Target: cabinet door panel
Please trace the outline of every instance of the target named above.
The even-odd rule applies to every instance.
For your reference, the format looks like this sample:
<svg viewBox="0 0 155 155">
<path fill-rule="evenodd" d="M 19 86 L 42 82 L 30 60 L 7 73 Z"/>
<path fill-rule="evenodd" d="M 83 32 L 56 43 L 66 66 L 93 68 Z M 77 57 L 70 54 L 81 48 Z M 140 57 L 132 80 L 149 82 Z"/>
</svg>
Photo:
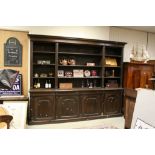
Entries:
<svg viewBox="0 0 155 155">
<path fill-rule="evenodd" d="M 57 97 L 56 112 L 56 117 L 60 119 L 62 118 L 77 117 L 78 117 L 79 113 L 79 98 L 78 96 L 74 94 L 75 95 L 71 94 L 73 95 L 57 95 L 56 99 Z"/>
<path fill-rule="evenodd" d="M 81 108 L 82 112 L 81 110 L 83 116 L 87 116 L 100 115 L 101 113 L 100 99 L 100 95 L 92 94 L 86 94 L 84 95 L 85 94 L 81 95 L 80 99 L 82 106 L 81 104 Z"/>
<path fill-rule="evenodd" d="M 103 113 L 106 115 L 121 114 L 122 106 L 122 92 L 120 91 L 108 91 L 104 93 L 103 98 Z"/>
<path fill-rule="evenodd" d="M 34 95 L 36 96 L 31 96 L 30 101 L 31 105 L 30 106 L 31 117 L 36 120 L 39 119 L 39 120 L 46 119 L 46 120 L 49 119 L 54 119 L 55 117 L 55 97 L 51 95 L 51 96 L 42 95 L 40 96 Z"/>
</svg>

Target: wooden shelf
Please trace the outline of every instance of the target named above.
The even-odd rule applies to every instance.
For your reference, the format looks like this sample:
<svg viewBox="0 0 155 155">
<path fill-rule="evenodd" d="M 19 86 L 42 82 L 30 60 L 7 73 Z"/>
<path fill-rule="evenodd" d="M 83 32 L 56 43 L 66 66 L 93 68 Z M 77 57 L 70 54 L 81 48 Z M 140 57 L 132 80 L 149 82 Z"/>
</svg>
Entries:
<svg viewBox="0 0 155 155">
<path fill-rule="evenodd" d="M 67 79 L 76 79 L 74 78 L 81 79 L 94 79 L 92 78 L 99 79 L 103 77 L 100 76 L 93 76 L 89 77 L 59 77 L 57 78 L 64 79 L 62 78 Z"/>
<path fill-rule="evenodd" d="M 39 64 L 33 63 L 33 65 L 40 66 L 55 66 L 55 64 Z"/>
<path fill-rule="evenodd" d="M 54 79 L 56 77 L 33 77 L 33 79 Z"/>
<path fill-rule="evenodd" d="M 82 53 L 72 52 L 73 53 L 69 52 L 58 52 L 58 54 L 67 55 L 77 55 L 90 56 L 102 56 L 102 54 L 98 54 L 90 53 L 84 53 L 80 52 Z"/>
<path fill-rule="evenodd" d="M 120 68 L 122 66 L 105 66 L 105 68 Z"/>
<path fill-rule="evenodd" d="M 106 54 L 105 57 L 116 57 L 121 58 L 123 56 L 118 55 L 114 55 L 108 54 L 110 55 Z"/>
<path fill-rule="evenodd" d="M 92 66 L 80 65 L 58 65 L 58 67 L 77 67 L 90 68 L 101 68 L 103 66 Z"/>
<path fill-rule="evenodd" d="M 49 51 L 33 51 L 33 53 L 46 54 L 55 54 L 55 52 Z"/>
<path fill-rule="evenodd" d="M 122 78 L 120 77 L 115 76 L 115 77 L 110 76 L 108 77 L 103 77 L 106 79 L 113 79 Z"/>
</svg>

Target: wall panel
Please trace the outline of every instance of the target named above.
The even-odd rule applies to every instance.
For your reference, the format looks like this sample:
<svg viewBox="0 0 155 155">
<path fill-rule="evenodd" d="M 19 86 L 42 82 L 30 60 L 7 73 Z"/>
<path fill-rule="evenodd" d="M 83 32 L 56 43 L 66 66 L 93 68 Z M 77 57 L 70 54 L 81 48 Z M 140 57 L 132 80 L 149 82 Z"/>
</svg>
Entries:
<svg viewBox="0 0 155 155">
<path fill-rule="evenodd" d="M 148 51 L 150 55 L 150 59 L 153 60 L 155 60 L 155 34 L 151 33 L 149 33 L 148 36 Z"/>
<path fill-rule="evenodd" d="M 21 75 L 22 73 L 23 81 L 23 95 L 28 96 L 28 35 L 27 37 L 28 32 L 13 31 L 7 30 L 0 30 L 0 69 L 11 69 L 18 70 Z M 14 37 L 18 39 L 22 45 L 23 46 L 22 57 L 22 67 L 4 67 L 4 43 L 6 43 L 7 39 L 11 37 Z"/>
<path fill-rule="evenodd" d="M 129 57 L 132 49 L 134 45 L 135 46 L 135 48 L 137 44 L 140 51 L 141 50 L 143 45 L 146 49 L 147 39 L 147 33 L 145 32 L 128 29 L 126 29 L 115 27 L 110 27 L 110 32 L 109 39 L 114 41 L 118 41 L 127 42 L 127 45 L 125 45 L 124 54 L 124 60 L 125 62 L 129 62 L 130 61 Z"/>
</svg>

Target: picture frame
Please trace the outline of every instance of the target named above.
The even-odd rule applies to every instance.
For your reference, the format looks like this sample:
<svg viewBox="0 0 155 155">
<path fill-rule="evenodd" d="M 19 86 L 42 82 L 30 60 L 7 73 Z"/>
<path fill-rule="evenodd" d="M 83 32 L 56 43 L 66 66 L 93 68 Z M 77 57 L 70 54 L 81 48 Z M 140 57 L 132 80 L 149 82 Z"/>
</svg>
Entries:
<svg viewBox="0 0 155 155">
<path fill-rule="evenodd" d="M 155 128 L 151 125 L 142 120 L 143 119 L 137 118 L 134 129 L 153 129 Z"/>
<path fill-rule="evenodd" d="M 64 70 L 58 70 L 58 77 L 64 77 Z"/>
<path fill-rule="evenodd" d="M 12 89 L 2 88 L 0 88 L 0 96 L 18 96 L 22 95 L 22 74 L 18 74 L 18 75 L 12 87 Z"/>
</svg>

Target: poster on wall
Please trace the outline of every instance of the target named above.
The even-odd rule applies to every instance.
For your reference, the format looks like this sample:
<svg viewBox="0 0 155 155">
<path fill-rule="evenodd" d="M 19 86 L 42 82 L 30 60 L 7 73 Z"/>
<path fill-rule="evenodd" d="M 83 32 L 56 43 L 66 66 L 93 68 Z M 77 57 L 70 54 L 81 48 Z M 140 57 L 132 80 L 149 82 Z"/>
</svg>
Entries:
<svg viewBox="0 0 155 155">
<path fill-rule="evenodd" d="M 4 66 L 16 66 L 21 67 L 22 65 L 22 46 L 19 41 L 20 40 L 15 39 L 17 38 L 12 37 L 8 39 L 6 43 L 5 45 L 4 43 Z"/>
<path fill-rule="evenodd" d="M 0 96 L 15 96 L 22 95 L 22 75 L 20 74 L 19 73 L 12 87 L 12 89 L 9 89 L 5 88 L 4 90 L 4 88 L 0 88 Z"/>
</svg>

